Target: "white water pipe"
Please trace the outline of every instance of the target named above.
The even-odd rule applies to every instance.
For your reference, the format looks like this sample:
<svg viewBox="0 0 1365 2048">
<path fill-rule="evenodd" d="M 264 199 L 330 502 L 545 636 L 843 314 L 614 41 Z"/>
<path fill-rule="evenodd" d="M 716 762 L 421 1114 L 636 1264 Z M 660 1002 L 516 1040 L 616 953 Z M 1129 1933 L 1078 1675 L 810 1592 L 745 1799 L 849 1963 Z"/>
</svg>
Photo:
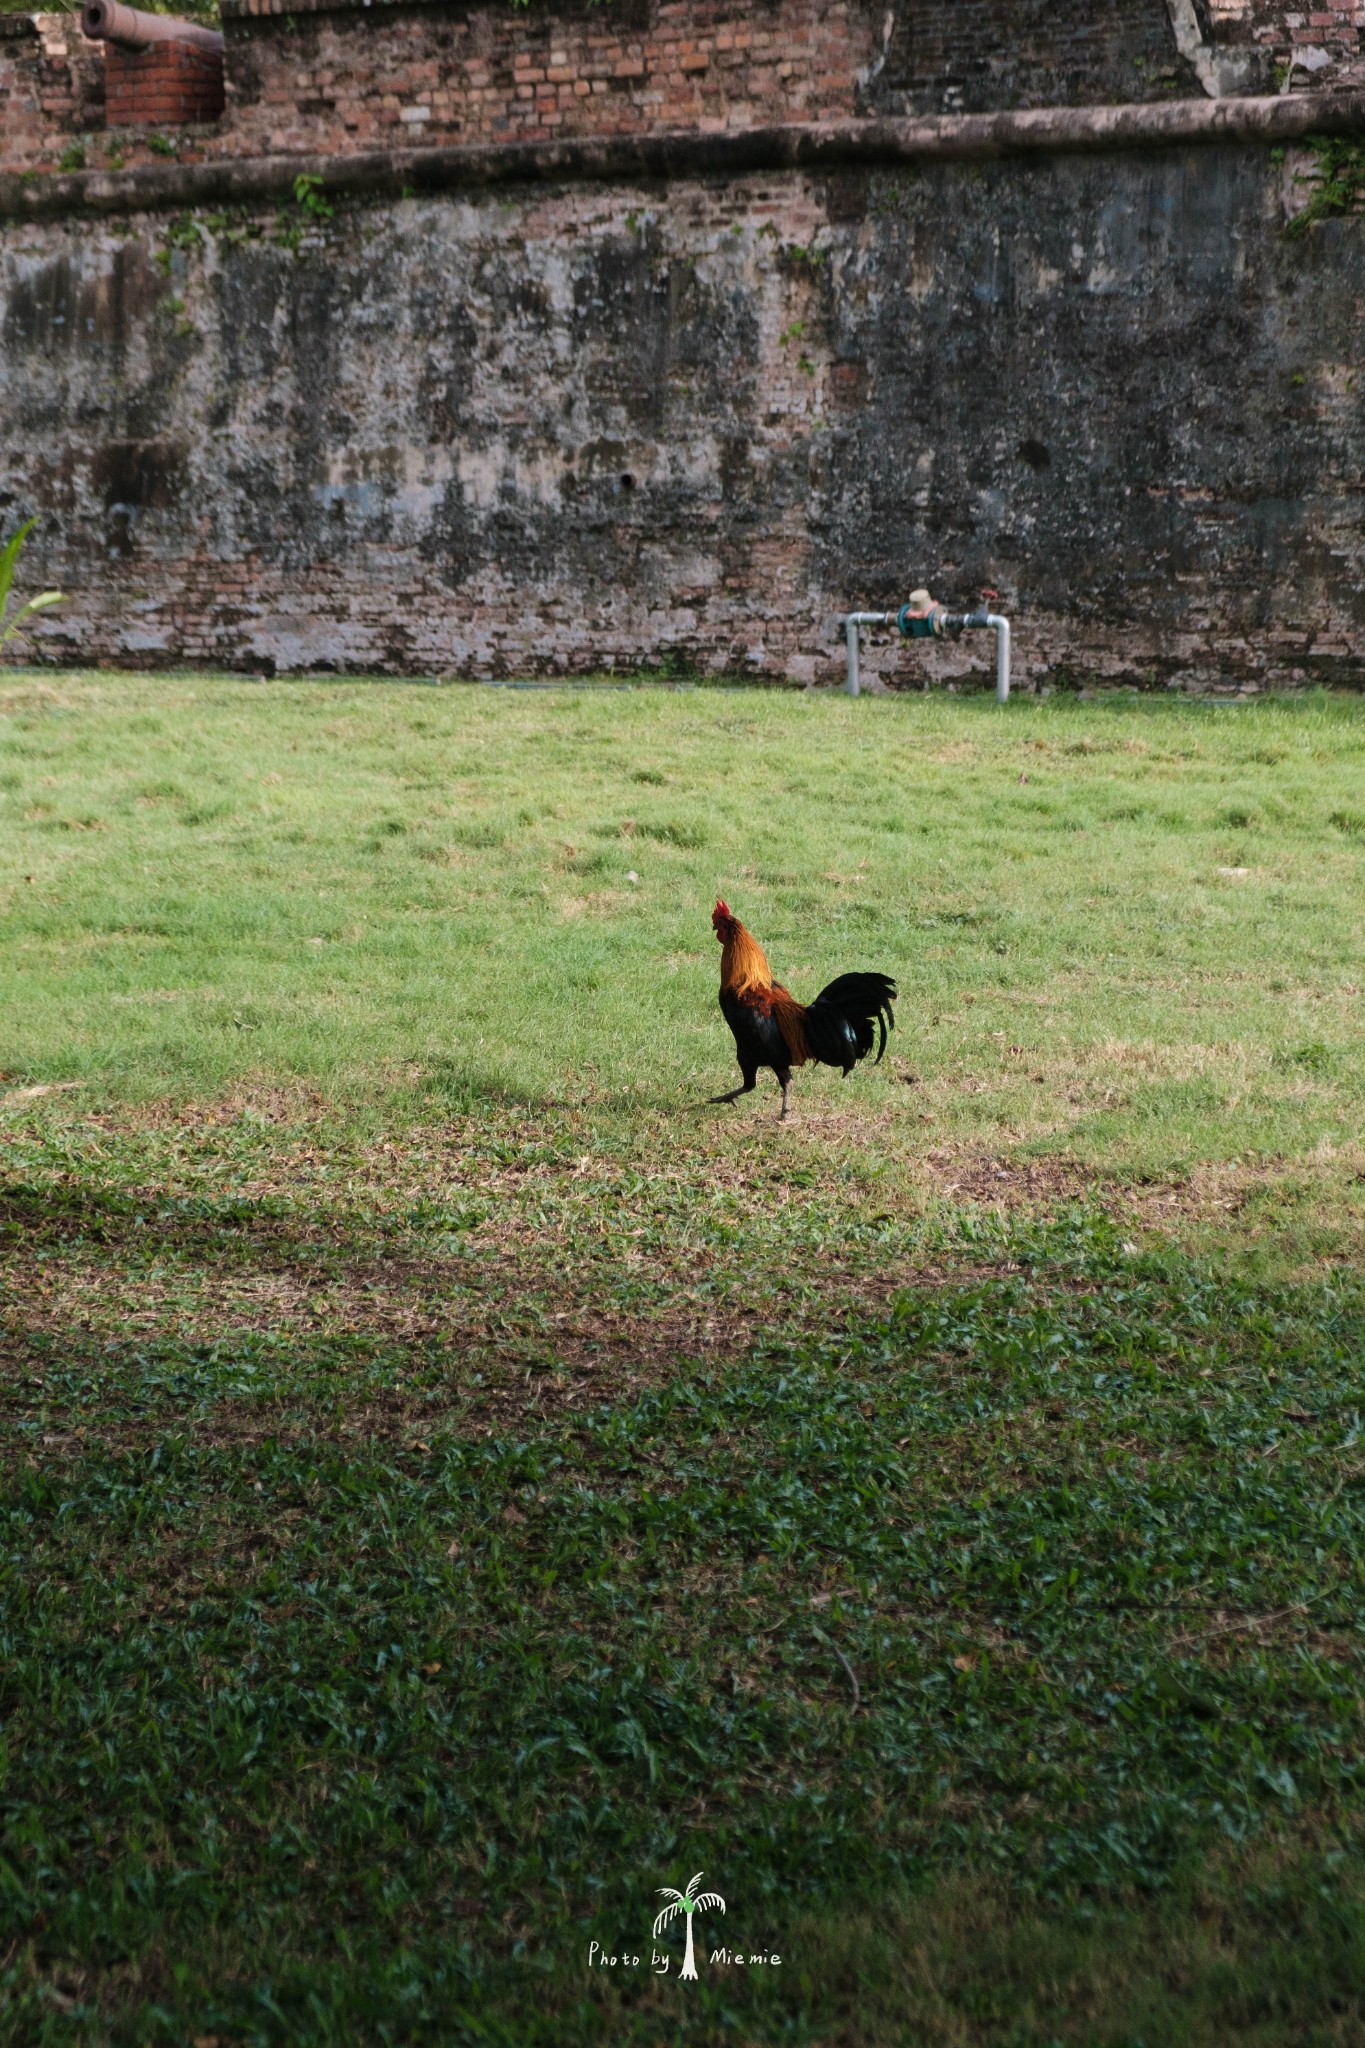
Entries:
<svg viewBox="0 0 1365 2048">
<path fill-rule="evenodd" d="M 860 628 L 864 625 L 887 625 L 896 623 L 897 614 L 893 612 L 857 612 L 846 615 L 845 621 L 847 648 L 847 693 L 856 697 L 860 692 L 859 656 Z"/>
<path fill-rule="evenodd" d="M 996 696 L 1000 705 L 1008 702 L 1010 692 L 1011 638 L 1009 621 L 1000 614 L 950 615 L 946 624 L 959 630 L 983 624 L 996 632 Z M 853 696 L 860 695 L 860 629 L 866 625 L 895 625 L 899 615 L 895 612 L 856 612 L 844 615 L 847 649 L 847 693 Z"/>
<path fill-rule="evenodd" d="M 1011 650 L 1010 627 L 1008 620 L 1001 615 L 987 614 L 985 624 L 995 630 L 997 638 L 996 687 L 997 701 L 1003 705 L 1008 701 L 1010 690 L 1010 660 Z"/>
</svg>

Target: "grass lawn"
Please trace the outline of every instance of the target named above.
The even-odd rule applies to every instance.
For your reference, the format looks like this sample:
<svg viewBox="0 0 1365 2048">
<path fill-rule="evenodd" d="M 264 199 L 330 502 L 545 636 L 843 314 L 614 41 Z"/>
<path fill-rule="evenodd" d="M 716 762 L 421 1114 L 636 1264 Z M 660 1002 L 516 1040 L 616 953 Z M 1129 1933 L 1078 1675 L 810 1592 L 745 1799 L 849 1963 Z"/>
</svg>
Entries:
<svg viewBox="0 0 1365 2048">
<path fill-rule="evenodd" d="M 0 2039 L 17 2043 L 774 2043 L 1302 2047 L 1365 2040 L 1365 1885 L 1360 1858 L 1365 1352 L 1361 881 L 1365 881 L 1365 703 L 839 699 L 755 692 L 517 692 L 362 683 L 14 674 L 0 678 L 0 897 L 4 918 L 0 1152 Z M 794 1120 L 779 1128 L 775 1085 L 728 1111 L 703 1102 L 738 1077 L 718 1007 L 713 898 L 723 892 L 799 996 L 855 966 L 899 978 L 898 1032 L 881 1068 L 797 1074 Z M 650 1938 L 658 1891 L 699 1871 L 728 1904 L 696 1919 L 699 1983 L 678 1985 L 682 1930 Z"/>
</svg>

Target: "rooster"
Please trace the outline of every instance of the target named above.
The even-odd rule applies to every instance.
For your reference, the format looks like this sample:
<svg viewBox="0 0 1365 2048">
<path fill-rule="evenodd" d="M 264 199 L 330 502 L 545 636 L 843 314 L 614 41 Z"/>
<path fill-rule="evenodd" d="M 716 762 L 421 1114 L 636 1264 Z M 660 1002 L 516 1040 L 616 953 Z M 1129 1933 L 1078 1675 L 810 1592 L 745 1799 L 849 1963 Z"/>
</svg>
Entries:
<svg viewBox="0 0 1365 2048">
<path fill-rule="evenodd" d="M 889 1027 L 894 1029 L 893 1000 L 897 995 L 896 983 L 880 973 L 847 973 L 833 980 L 807 1007 L 773 979 L 764 951 L 723 900 L 717 900 L 711 921 L 722 946 L 720 1007 L 734 1035 L 742 1085 L 710 1100 L 728 1104 L 754 1089 L 759 1067 L 772 1068 L 782 1089 L 781 1119 L 790 1111 L 791 1069 L 812 1061 L 841 1068 L 845 1078 L 870 1050 L 878 1033 L 877 1061 L 883 1056 Z"/>
</svg>

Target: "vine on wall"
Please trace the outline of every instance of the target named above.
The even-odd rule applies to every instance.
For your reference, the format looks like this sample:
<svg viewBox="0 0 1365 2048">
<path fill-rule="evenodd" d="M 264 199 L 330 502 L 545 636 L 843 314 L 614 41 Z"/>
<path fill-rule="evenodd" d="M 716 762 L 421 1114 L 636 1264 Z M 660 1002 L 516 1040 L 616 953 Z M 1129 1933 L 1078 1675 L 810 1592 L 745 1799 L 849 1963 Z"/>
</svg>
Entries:
<svg viewBox="0 0 1365 2048">
<path fill-rule="evenodd" d="M 1289 222 L 1286 232 L 1293 237 L 1304 233 L 1317 221 L 1355 211 L 1365 199 L 1365 144 L 1342 137 L 1309 137 L 1307 145 L 1314 153 L 1315 169 L 1299 183 L 1311 182 L 1313 189 L 1307 203 Z"/>
</svg>

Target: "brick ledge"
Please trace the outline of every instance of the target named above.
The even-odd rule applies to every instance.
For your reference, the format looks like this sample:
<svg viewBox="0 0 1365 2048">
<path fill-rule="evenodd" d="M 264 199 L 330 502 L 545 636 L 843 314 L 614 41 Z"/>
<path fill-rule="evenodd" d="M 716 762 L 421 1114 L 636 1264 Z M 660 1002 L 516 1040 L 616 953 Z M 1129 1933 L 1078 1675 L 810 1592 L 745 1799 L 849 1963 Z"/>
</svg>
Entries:
<svg viewBox="0 0 1365 2048">
<path fill-rule="evenodd" d="M 1185 146 L 1229 141 L 1271 143 L 1318 135 L 1365 133 L 1365 91 L 1212 101 L 1207 99 L 940 117 L 781 125 L 728 133 L 662 132 L 651 135 L 381 150 L 346 154 L 307 153 L 143 166 L 120 172 L 0 172 L 0 218 L 20 220 L 86 214 L 117 214 L 229 203 L 268 203 L 290 195 L 300 173 L 320 178 L 328 194 L 385 196 L 522 183 L 650 180 L 857 167 Z"/>
</svg>

